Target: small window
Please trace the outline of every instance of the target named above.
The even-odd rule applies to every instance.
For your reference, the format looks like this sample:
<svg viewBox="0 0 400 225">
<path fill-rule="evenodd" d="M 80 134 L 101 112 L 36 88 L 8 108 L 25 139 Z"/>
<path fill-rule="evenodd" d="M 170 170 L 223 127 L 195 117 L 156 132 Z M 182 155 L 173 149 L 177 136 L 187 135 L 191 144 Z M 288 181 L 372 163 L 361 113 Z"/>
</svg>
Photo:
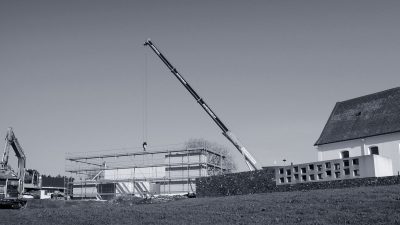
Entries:
<svg viewBox="0 0 400 225">
<path fill-rule="evenodd" d="M 289 169 L 287 169 L 286 173 L 287 175 L 291 175 L 291 170 Z"/>
<path fill-rule="evenodd" d="M 294 174 L 294 178 L 295 180 L 299 180 L 299 175 L 298 174 Z"/>
<path fill-rule="evenodd" d="M 360 170 L 354 170 L 353 173 L 354 176 L 360 176 L 359 171 Z"/>
<path fill-rule="evenodd" d="M 331 168 L 331 164 L 332 163 L 329 162 L 325 163 L 326 170 L 327 169 Z"/>
<path fill-rule="evenodd" d="M 284 178 L 282 176 L 280 179 L 280 183 L 284 183 Z"/>
<path fill-rule="evenodd" d="M 344 174 L 346 175 L 350 175 L 350 170 L 351 169 L 347 168 L 345 169 L 344 170 Z"/>
<path fill-rule="evenodd" d="M 322 165 L 317 165 L 317 169 L 318 171 L 322 171 Z"/>
<path fill-rule="evenodd" d="M 345 160 L 343 161 L 344 163 L 344 167 L 348 167 L 349 165 L 349 160 Z"/>
<path fill-rule="evenodd" d="M 301 173 L 306 173 L 306 168 L 304 167 L 302 168 L 301 169 Z"/>
<path fill-rule="evenodd" d="M 332 173 L 329 169 L 327 172 L 326 170 L 326 175 L 327 177 L 331 177 Z"/>
<path fill-rule="evenodd" d="M 284 174 L 284 169 L 282 168 L 280 168 L 279 171 L 280 174 Z"/>
<path fill-rule="evenodd" d="M 339 163 L 336 163 L 334 164 L 335 170 L 340 170 L 340 164 Z"/>
<path fill-rule="evenodd" d="M 335 178 L 340 178 L 340 172 L 335 172 Z"/>
<path fill-rule="evenodd" d="M 370 154 L 373 155 L 379 155 L 379 148 L 377 146 L 373 146 L 371 147 L 370 148 Z"/>
<path fill-rule="evenodd" d="M 341 158 L 349 158 L 349 151 L 342 151 L 341 154 Z"/>
<path fill-rule="evenodd" d="M 294 166 L 294 171 L 296 174 L 299 170 L 297 166 L 295 168 Z"/>
<path fill-rule="evenodd" d="M 302 175 L 302 181 L 307 181 L 307 176 L 306 175 Z"/>
<path fill-rule="evenodd" d="M 312 164 L 310 164 L 309 167 L 310 170 L 314 170 L 314 165 Z"/>
<path fill-rule="evenodd" d="M 352 161 L 353 165 L 359 165 L 359 159 L 355 158 L 357 159 L 353 159 Z"/>
<path fill-rule="evenodd" d="M 287 182 L 290 183 L 291 181 L 291 177 L 287 177 Z"/>
<path fill-rule="evenodd" d="M 319 174 L 318 175 L 318 179 L 321 180 L 323 179 L 323 174 L 321 173 Z"/>
<path fill-rule="evenodd" d="M 311 181 L 315 180 L 315 176 L 312 174 L 310 175 L 309 176 L 309 177 Z"/>
</svg>

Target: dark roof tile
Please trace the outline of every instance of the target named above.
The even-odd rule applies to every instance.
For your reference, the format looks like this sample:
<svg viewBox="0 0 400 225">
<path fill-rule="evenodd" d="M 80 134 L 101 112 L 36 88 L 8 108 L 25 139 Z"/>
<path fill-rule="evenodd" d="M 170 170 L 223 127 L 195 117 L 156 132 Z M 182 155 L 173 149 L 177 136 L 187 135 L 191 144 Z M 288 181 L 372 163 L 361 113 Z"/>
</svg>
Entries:
<svg viewBox="0 0 400 225">
<path fill-rule="evenodd" d="M 360 97 L 337 103 L 336 104 L 320 136 L 315 145 L 320 145 L 337 142 L 362 138 L 396 132 L 400 132 L 400 87 Z"/>
</svg>

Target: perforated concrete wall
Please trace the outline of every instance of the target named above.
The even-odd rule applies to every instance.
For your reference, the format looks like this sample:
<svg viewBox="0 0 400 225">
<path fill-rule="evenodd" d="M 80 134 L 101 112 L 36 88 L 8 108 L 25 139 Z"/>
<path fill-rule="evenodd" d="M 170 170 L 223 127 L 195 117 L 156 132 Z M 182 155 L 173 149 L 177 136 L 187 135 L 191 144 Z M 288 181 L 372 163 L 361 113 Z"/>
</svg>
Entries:
<svg viewBox="0 0 400 225">
<path fill-rule="evenodd" d="M 376 177 L 360 178 L 340 180 L 314 182 L 280 185 L 276 185 L 275 180 L 274 170 L 258 170 L 260 171 L 255 171 L 229 174 L 220 176 L 205 177 L 196 179 L 196 193 L 198 197 L 239 195 L 244 194 L 263 193 L 274 192 L 295 191 L 299 191 L 319 189 L 348 188 L 351 187 L 370 186 L 393 185 L 400 185 L 400 176 Z"/>
</svg>

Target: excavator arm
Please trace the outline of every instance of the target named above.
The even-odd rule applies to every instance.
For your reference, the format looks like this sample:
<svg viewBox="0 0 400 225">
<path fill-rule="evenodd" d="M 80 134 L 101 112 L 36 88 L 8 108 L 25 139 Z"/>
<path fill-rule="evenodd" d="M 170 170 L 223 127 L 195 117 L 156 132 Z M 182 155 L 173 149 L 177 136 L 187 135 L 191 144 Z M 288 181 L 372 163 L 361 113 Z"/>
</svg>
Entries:
<svg viewBox="0 0 400 225">
<path fill-rule="evenodd" d="M 157 48 L 149 38 L 143 45 L 148 46 L 152 49 L 168 68 L 171 72 L 189 92 L 206 112 L 221 129 L 223 134 L 236 148 L 243 156 L 247 165 L 250 170 L 257 170 L 256 161 L 254 158 L 246 149 L 236 137 L 219 118 L 206 103 L 182 76 L 177 70 L 166 58 Z"/>
<path fill-rule="evenodd" d="M 8 163 L 9 154 L 9 150 L 10 146 L 7 140 L 6 140 L 5 144 L 4 151 L 2 158 L 1 164 L 5 166 L 3 167 L 6 167 Z"/>
<path fill-rule="evenodd" d="M 23 186 L 25 177 L 25 175 L 26 157 L 22 148 L 18 141 L 18 139 L 16 138 L 12 128 L 8 128 L 7 134 L 5 140 L 6 140 L 5 147 L 2 159 L 2 163 L 5 168 L 8 165 L 9 151 L 11 147 L 13 149 L 18 160 L 18 175 L 21 184 L 19 188 L 21 194 L 24 189 L 23 190 Z"/>
</svg>

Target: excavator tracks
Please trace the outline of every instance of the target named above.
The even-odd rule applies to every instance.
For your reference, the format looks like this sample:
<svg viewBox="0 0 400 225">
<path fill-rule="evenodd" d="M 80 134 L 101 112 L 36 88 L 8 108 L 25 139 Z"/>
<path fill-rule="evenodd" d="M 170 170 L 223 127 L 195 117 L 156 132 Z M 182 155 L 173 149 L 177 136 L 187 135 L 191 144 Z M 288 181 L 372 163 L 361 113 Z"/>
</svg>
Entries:
<svg viewBox="0 0 400 225">
<path fill-rule="evenodd" d="M 24 209 L 27 205 L 27 200 L 23 199 L 0 199 L 0 209 Z"/>
</svg>

